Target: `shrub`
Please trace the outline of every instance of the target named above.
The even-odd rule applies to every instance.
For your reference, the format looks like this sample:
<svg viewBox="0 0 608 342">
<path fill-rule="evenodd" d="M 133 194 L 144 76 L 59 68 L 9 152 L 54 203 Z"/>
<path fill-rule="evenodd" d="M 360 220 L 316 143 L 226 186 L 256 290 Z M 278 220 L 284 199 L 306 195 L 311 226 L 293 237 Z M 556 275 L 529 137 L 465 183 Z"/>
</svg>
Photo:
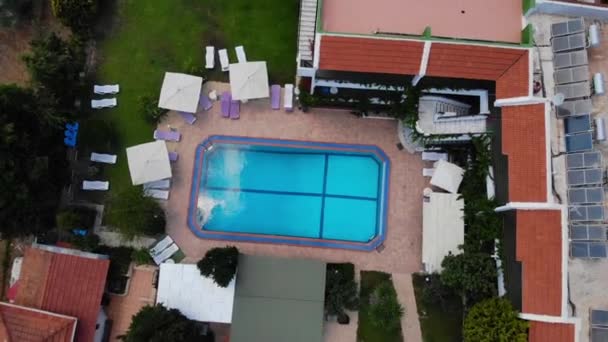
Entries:
<svg viewBox="0 0 608 342">
<path fill-rule="evenodd" d="M 76 235 L 71 235 L 69 241 L 73 246 L 81 250 L 91 252 L 95 251 L 99 247 L 100 239 L 98 235 L 92 233 L 88 233 L 88 234 L 84 236 Z"/>
<path fill-rule="evenodd" d="M 140 96 L 138 100 L 139 101 L 140 111 L 141 115 L 143 116 L 145 120 L 153 124 L 160 122 L 167 114 L 168 110 L 158 107 L 158 101 L 155 97 L 148 95 Z"/>
<path fill-rule="evenodd" d="M 494 296 L 496 293 L 496 284 L 497 274 L 494 260 L 489 255 L 482 253 L 465 253 L 467 252 L 456 255 L 450 254 L 445 257 L 442 262 L 443 269 L 440 276 L 442 283 L 458 292 L 463 299 L 464 304 L 467 298 L 478 300 Z"/>
<path fill-rule="evenodd" d="M 97 10 L 97 0 L 52 0 L 51 3 L 53 14 L 58 18 L 61 23 L 70 28 L 73 32 L 81 34 L 87 33 L 93 24 Z"/>
<path fill-rule="evenodd" d="M 223 248 L 214 248 L 209 250 L 205 255 L 197 264 L 197 266 L 201 274 L 206 277 L 211 277 L 218 286 L 223 287 L 227 287 L 235 276 L 237 268 L 239 251 L 235 246 L 228 246 Z"/>
<path fill-rule="evenodd" d="M 93 210 L 85 208 L 71 208 L 59 212 L 56 216 L 56 223 L 57 227 L 61 230 L 68 231 L 74 229 L 89 229 L 93 228 L 96 212 Z"/>
<path fill-rule="evenodd" d="M 396 293 L 391 282 L 389 281 L 385 281 L 376 287 L 370 298 L 369 315 L 370 321 L 375 327 L 389 331 L 394 331 L 400 329 L 401 319 L 404 313 L 404 309 L 398 301 Z"/>
<path fill-rule="evenodd" d="M 128 187 L 110 199 L 107 215 L 107 220 L 111 227 L 115 229 L 128 239 L 132 239 L 137 236 L 146 235 L 155 235 L 163 233 L 166 221 L 164 211 L 154 199 L 144 196 L 142 187 Z"/>
<path fill-rule="evenodd" d="M 493 298 L 481 302 L 473 306 L 467 315 L 464 322 L 463 336 L 465 342 L 490 342 L 497 341 L 524 342 L 528 341 L 527 334 L 528 323 L 518 318 L 518 314 L 512 307 L 510 302 L 503 298 Z"/>
<path fill-rule="evenodd" d="M 189 319 L 176 309 L 168 309 L 160 304 L 153 306 L 145 306 L 133 317 L 130 325 L 125 335 L 119 337 L 122 341 L 129 342 L 193 342 L 201 340 L 201 332 L 199 327 L 195 321 Z"/>
<path fill-rule="evenodd" d="M 138 265 L 153 264 L 153 260 L 147 248 L 142 248 L 133 250 L 131 257 L 131 258 L 136 265 Z"/>
<path fill-rule="evenodd" d="M 356 282 L 354 280 L 354 266 L 351 264 L 328 264 L 326 272 L 325 301 L 325 312 L 330 315 L 345 316 L 345 310 L 356 310 L 358 307 L 358 290 Z"/>
</svg>

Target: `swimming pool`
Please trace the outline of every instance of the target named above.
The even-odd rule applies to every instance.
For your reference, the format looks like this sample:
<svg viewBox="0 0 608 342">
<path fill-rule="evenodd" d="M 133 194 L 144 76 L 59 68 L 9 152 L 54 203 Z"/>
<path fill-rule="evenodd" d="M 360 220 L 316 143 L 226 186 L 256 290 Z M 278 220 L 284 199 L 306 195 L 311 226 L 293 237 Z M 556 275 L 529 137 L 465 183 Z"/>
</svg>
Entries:
<svg viewBox="0 0 608 342">
<path fill-rule="evenodd" d="M 224 136 L 211 136 L 197 147 L 192 186 L 188 221 L 189 227 L 198 237 L 240 241 L 277 243 L 365 250 L 372 250 L 382 243 L 385 234 L 390 160 L 377 146 L 339 144 Z"/>
</svg>

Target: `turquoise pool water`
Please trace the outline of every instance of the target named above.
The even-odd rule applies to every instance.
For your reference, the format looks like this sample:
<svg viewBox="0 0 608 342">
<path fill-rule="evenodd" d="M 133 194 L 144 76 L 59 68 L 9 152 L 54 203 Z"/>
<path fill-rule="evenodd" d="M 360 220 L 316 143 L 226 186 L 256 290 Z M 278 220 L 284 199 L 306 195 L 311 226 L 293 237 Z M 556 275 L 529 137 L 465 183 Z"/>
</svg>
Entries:
<svg viewBox="0 0 608 342">
<path fill-rule="evenodd" d="M 337 150 L 302 147 L 220 142 L 207 143 L 201 150 L 200 163 L 195 169 L 192 200 L 196 200 L 195 207 L 195 222 L 198 229 L 208 232 L 216 232 L 336 240 L 359 243 L 366 243 L 376 238 L 384 221 L 386 174 L 387 165 L 372 152 L 361 152 L 345 149 Z"/>
</svg>

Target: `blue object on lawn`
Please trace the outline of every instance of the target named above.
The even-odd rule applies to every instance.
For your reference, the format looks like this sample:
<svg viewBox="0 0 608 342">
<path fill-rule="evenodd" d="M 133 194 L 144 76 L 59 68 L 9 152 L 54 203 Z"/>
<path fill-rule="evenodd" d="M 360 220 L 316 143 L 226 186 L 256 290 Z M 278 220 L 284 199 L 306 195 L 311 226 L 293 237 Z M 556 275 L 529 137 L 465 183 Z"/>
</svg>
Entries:
<svg viewBox="0 0 608 342">
<path fill-rule="evenodd" d="M 74 235 L 79 236 L 86 236 L 88 232 L 86 229 L 73 229 L 72 231 Z"/>
<path fill-rule="evenodd" d="M 76 143 L 76 141 L 75 137 L 66 137 L 64 138 L 64 142 L 67 146 L 71 147 L 75 147 Z"/>
<path fill-rule="evenodd" d="M 74 131 L 77 132 L 79 128 L 79 123 L 77 122 L 73 123 L 67 123 L 66 125 L 66 129 L 70 131 Z"/>
</svg>

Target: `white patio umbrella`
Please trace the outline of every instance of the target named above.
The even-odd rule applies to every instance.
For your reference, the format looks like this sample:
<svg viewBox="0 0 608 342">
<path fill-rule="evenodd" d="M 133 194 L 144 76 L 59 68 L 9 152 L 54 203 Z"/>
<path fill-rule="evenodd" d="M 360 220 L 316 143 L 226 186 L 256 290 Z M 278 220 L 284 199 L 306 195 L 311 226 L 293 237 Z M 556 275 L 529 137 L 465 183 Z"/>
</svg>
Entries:
<svg viewBox="0 0 608 342">
<path fill-rule="evenodd" d="M 138 185 L 163 179 L 169 178 L 172 176 L 167 147 L 165 141 L 153 141 L 155 142 L 146 143 L 129 147 L 126 149 L 129 169 L 133 185 Z"/>
<path fill-rule="evenodd" d="M 269 97 L 268 73 L 267 70 L 266 62 L 248 62 L 244 63 L 229 64 L 229 73 L 232 99 L 239 100 L 245 100 L 263 98 Z"/>
<path fill-rule="evenodd" d="M 194 113 L 197 111 L 198 103 L 202 87 L 203 78 L 186 74 L 166 72 L 160 94 L 158 103 L 158 107 L 166 109 Z"/>
<path fill-rule="evenodd" d="M 452 163 L 442 160 L 440 160 L 435 163 L 435 170 L 431 179 L 430 184 L 434 185 L 451 193 L 457 193 L 459 187 L 463 179 L 464 171 L 465 170 Z"/>
</svg>

